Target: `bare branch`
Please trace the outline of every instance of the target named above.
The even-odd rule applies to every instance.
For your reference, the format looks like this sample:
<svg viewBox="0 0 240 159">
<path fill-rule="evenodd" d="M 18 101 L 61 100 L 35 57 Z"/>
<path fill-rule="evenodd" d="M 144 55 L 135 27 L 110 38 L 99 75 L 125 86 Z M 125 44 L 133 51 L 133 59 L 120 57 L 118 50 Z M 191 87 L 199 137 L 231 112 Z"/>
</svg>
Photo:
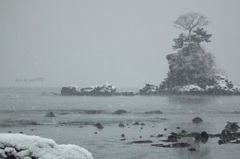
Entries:
<svg viewBox="0 0 240 159">
<path fill-rule="evenodd" d="M 205 19 L 207 18 L 203 15 L 199 13 L 195 13 L 191 12 L 193 13 L 188 13 L 180 16 L 175 22 L 174 20 L 174 27 L 185 30 L 189 31 L 189 36 L 191 33 L 191 32 L 194 28 L 201 27 L 208 25 L 210 22 Z"/>
</svg>

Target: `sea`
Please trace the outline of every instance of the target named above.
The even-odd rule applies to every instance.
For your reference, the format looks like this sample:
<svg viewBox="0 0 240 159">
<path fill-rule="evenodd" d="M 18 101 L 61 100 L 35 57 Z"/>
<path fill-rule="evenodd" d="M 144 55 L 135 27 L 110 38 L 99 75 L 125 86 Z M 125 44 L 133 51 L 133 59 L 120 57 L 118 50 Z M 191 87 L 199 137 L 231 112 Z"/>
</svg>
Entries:
<svg viewBox="0 0 240 159">
<path fill-rule="evenodd" d="M 167 145 L 172 143 L 162 141 L 173 132 L 178 133 L 185 129 L 188 133 L 205 131 L 210 134 L 216 134 L 222 131 L 228 122 L 240 122 L 240 96 L 186 96 L 182 95 L 174 96 L 101 96 L 60 96 L 61 88 L 44 88 L 40 87 L 36 88 L 5 88 L 0 88 L 0 133 L 17 133 L 21 132 L 28 135 L 35 135 L 52 139 L 58 144 L 74 144 L 84 148 L 91 152 L 95 159 L 184 159 L 240 159 L 240 145 L 231 143 L 220 145 L 218 143 L 219 138 L 209 138 L 208 143 L 196 143 L 192 137 L 179 139 L 179 142 L 189 143 L 191 146 L 186 148 L 176 148 L 156 147 L 150 145 L 152 144 L 162 144 Z M 203 119 L 202 123 L 196 124 L 191 121 L 194 117 L 199 117 Z M 133 141 L 139 141 L 142 140 L 149 140 L 153 143 L 137 144 L 131 142 Z M 103 124 L 104 129 L 99 129 L 93 125 L 97 123 Z M 124 110 L 128 112 L 124 114 L 113 114 L 118 110 Z M 50 112 L 54 113 L 55 117 L 45 117 Z M 157 110 L 163 113 L 145 113 Z M 193 147 L 197 151 L 188 151 L 189 147 Z M 122 87 L 121 91 L 126 91 L 130 89 Z M 138 92 L 138 88 L 131 88 L 134 92 Z M 126 127 L 118 127 L 121 122 Z M 133 125 L 137 122 L 143 125 Z M 163 136 L 158 137 L 159 133 Z"/>
</svg>

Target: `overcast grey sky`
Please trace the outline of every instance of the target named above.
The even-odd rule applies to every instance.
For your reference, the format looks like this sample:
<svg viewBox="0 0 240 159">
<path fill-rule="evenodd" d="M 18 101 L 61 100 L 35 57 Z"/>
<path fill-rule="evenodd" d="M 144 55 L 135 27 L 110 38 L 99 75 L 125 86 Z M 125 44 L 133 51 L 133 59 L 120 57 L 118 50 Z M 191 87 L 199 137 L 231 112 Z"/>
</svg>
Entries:
<svg viewBox="0 0 240 159">
<path fill-rule="evenodd" d="M 176 38 L 183 31 L 173 27 L 173 21 L 181 15 L 190 12 L 195 12 L 204 14 L 211 22 L 209 26 L 204 28 L 209 32 L 213 34 L 211 43 L 205 44 L 205 48 L 209 51 L 215 54 L 217 63 L 220 68 L 226 71 L 227 76 L 235 84 L 240 84 L 240 77 L 239 73 L 240 65 L 240 0 L 234 0 L 129 0 L 97 0 L 99 1 L 81 0 L 43 0 L 39 1 L 25 0 L 16 0 L 8 1 L 0 0 L 0 75 L 1 79 L 0 86 L 9 86 L 20 87 L 25 86 L 46 87 L 50 86 L 57 87 L 72 85 L 77 85 L 81 87 L 99 84 L 109 83 L 119 87 L 140 87 L 144 86 L 146 82 L 152 82 L 158 84 L 165 78 L 168 70 L 168 64 L 166 59 L 166 55 L 172 52 L 173 38 Z M 44 78 L 43 82 L 26 82 L 14 81 L 17 79 L 33 79 L 36 77 L 40 77 Z"/>
</svg>

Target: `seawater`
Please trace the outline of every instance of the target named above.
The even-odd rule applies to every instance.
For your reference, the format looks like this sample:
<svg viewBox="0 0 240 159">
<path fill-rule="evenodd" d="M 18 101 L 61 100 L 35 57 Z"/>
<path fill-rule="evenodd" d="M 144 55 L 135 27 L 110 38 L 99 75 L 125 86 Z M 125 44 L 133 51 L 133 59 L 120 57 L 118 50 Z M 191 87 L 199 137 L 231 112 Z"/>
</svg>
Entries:
<svg viewBox="0 0 240 159">
<path fill-rule="evenodd" d="M 92 152 L 95 158 L 105 159 L 116 158 L 122 159 L 173 158 L 209 158 L 214 159 L 239 158 L 239 152 L 240 148 L 238 144 L 217 145 L 218 138 L 212 138 L 205 144 L 195 144 L 190 137 L 181 141 L 191 143 L 193 147 L 197 148 L 197 152 L 190 152 L 185 148 L 163 148 L 153 147 L 148 144 L 130 144 L 131 141 L 142 140 L 151 140 L 155 143 L 170 144 L 159 141 L 166 138 L 172 132 L 179 132 L 184 129 L 188 132 L 198 132 L 205 131 L 213 134 L 220 133 L 224 128 L 228 121 L 233 122 L 240 122 L 240 96 L 142 96 L 124 97 L 120 96 L 112 97 L 70 96 L 66 96 L 54 95 L 54 93 L 59 93 L 61 88 L 0 88 L 0 125 L 2 128 L 12 130 L 20 127 L 26 130 L 30 127 L 35 127 L 40 131 L 34 131 L 30 133 L 54 139 L 57 143 L 64 144 L 76 144 L 87 149 Z M 191 120 L 197 116 L 203 118 L 203 123 L 199 124 L 194 124 Z M 100 131 L 92 125 L 99 122 L 105 127 Z M 145 114 L 147 111 L 159 110 L 163 112 L 162 114 Z M 120 115 L 112 114 L 118 110 L 126 110 L 128 113 Z M 55 118 L 49 118 L 44 116 L 49 112 L 53 112 L 56 116 Z M 164 138 L 149 138 L 155 134 L 164 134 Z M 133 126 L 134 122 L 144 123 L 146 126 Z M 121 128 L 117 127 L 120 122 L 128 126 Z M 125 134 L 126 141 L 121 141 L 121 134 Z M 167 131 L 163 130 L 167 127 Z M 182 129 L 175 129 L 179 127 Z"/>
</svg>

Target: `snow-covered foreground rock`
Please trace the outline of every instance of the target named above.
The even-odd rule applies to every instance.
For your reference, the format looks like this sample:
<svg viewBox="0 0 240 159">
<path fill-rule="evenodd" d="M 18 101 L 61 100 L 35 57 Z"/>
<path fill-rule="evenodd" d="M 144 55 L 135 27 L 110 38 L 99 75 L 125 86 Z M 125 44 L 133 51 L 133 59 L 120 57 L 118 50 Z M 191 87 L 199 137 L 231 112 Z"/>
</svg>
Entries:
<svg viewBox="0 0 240 159">
<path fill-rule="evenodd" d="M 57 145 L 56 142 L 51 139 L 42 138 L 37 136 L 29 136 L 22 134 L 0 134 L 0 158 L 5 159 L 11 159 L 15 158 L 22 159 L 93 159 L 93 157 L 91 153 L 85 149 L 75 145 Z"/>
</svg>

